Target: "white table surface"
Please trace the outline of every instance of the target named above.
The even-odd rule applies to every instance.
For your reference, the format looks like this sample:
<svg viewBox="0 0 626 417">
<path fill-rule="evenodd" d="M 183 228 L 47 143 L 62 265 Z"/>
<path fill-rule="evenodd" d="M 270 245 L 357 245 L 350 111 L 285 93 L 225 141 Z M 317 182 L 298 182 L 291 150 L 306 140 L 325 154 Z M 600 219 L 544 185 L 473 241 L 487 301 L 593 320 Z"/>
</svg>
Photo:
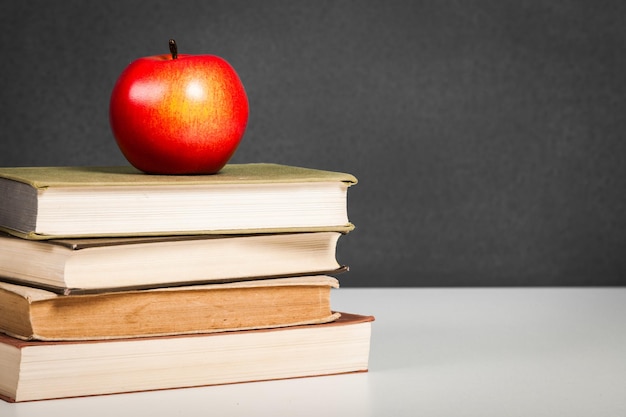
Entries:
<svg viewBox="0 0 626 417">
<path fill-rule="evenodd" d="M 162 417 L 222 416 L 414 416 L 516 416 L 583 417 L 626 416 L 626 288 L 557 289 L 553 288 L 468 289 L 334 289 L 332 304 L 338 310 L 375 315 L 369 373 L 140 393 L 10 404 L 0 401 L 0 417 L 140 416 Z"/>
</svg>

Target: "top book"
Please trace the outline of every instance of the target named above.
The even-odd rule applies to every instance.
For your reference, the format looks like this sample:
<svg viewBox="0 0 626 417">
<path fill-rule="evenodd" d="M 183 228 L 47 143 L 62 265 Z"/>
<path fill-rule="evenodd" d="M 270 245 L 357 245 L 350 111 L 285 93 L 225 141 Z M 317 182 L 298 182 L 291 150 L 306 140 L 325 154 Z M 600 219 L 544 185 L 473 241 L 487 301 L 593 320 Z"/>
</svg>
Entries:
<svg viewBox="0 0 626 417">
<path fill-rule="evenodd" d="M 77 237 L 249 233 L 271 233 L 305 231 L 332 231 L 347 232 L 354 229 L 347 216 L 347 189 L 358 182 L 355 177 L 345 173 L 266 163 L 230 164 L 214 175 L 148 175 L 129 167 L 22 167 L 0 168 L 0 229 L 17 236 L 29 239 L 68 238 Z"/>
</svg>

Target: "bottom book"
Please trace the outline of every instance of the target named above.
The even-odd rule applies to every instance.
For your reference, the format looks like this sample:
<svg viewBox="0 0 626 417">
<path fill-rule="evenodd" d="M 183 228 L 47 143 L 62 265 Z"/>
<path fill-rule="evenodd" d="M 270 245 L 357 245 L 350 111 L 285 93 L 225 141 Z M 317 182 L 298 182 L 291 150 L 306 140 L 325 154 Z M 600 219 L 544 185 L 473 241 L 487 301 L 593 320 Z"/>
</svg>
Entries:
<svg viewBox="0 0 626 417">
<path fill-rule="evenodd" d="M 200 386 L 326 375 L 368 371 L 372 317 L 341 312 L 341 317 L 332 323 L 307 325 L 265 330 L 252 330 L 196 335 L 155 337 L 100 341 L 57 342 L 25 341 L 0 334 L 0 398 L 10 402 L 15 402 Z"/>
</svg>

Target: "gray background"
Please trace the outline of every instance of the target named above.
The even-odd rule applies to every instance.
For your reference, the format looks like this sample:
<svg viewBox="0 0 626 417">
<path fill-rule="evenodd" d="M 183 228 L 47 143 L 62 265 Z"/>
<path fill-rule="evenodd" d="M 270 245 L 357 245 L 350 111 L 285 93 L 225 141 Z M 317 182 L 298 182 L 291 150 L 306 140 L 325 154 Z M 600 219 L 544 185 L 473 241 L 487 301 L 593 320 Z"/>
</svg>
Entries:
<svg viewBox="0 0 626 417">
<path fill-rule="evenodd" d="M 209 53 L 223 56 L 235 67 L 248 91 L 251 109 L 248 131 L 232 162 L 274 162 L 351 172 L 361 180 L 349 193 L 349 213 L 357 229 L 340 241 L 338 257 L 352 269 L 340 277 L 343 286 L 614 285 L 626 284 L 626 143 L 626 2 L 600 1 L 138 1 L 11 1 L 0 14 L 1 166 L 126 164 L 109 131 L 107 116 L 109 94 L 118 75 L 130 61 L 140 56 L 167 53 L 167 39 L 176 37 L 181 53 Z"/>
</svg>

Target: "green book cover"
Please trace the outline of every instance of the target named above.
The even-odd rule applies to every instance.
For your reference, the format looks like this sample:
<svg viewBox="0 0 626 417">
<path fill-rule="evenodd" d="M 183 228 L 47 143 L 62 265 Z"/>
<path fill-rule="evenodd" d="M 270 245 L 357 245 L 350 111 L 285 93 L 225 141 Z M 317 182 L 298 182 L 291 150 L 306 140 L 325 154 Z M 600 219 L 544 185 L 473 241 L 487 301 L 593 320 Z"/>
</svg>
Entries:
<svg viewBox="0 0 626 417">
<path fill-rule="evenodd" d="M 228 233 L 271 233 L 305 231 L 336 231 L 347 232 L 355 228 L 347 219 L 347 189 L 358 182 L 354 176 L 346 173 L 269 163 L 229 164 L 218 173 L 210 175 L 158 175 L 146 174 L 129 166 L 107 167 L 20 167 L 0 168 L 0 229 L 17 236 L 30 239 L 46 239 L 64 237 L 174 235 Z"/>
<path fill-rule="evenodd" d="M 18 167 L 0 168 L 0 177 L 28 184 L 36 188 L 55 187 L 88 186 L 148 186 L 211 184 L 248 184 L 339 181 L 351 184 L 356 184 L 357 180 L 353 175 L 346 173 L 268 163 L 252 163 L 248 164 L 228 164 L 218 174 L 206 175 L 160 175 L 146 174 L 130 166 L 102 167 L 76 167 L 72 166 L 60 167 Z"/>
</svg>

